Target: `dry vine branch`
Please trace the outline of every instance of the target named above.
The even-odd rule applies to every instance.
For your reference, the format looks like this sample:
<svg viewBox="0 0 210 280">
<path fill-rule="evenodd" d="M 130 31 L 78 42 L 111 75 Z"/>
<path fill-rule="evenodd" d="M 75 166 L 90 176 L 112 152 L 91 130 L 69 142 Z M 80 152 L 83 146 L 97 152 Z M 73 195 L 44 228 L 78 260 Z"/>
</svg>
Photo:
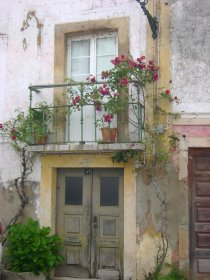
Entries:
<svg viewBox="0 0 210 280">
<path fill-rule="evenodd" d="M 22 168 L 21 175 L 18 177 L 14 179 L 14 185 L 21 203 L 16 213 L 11 219 L 5 229 L 2 234 L 4 236 L 8 229 L 8 227 L 16 223 L 18 219 L 21 215 L 25 207 L 28 203 L 29 201 L 27 193 L 26 195 L 26 190 L 27 182 L 26 180 L 29 174 L 31 174 L 33 170 L 33 166 L 32 157 L 29 151 L 28 153 L 25 148 L 21 148 L 21 162 Z M 7 239 L 7 237 L 6 236 L 3 240 L 2 245 L 4 245 L 6 243 Z"/>
</svg>

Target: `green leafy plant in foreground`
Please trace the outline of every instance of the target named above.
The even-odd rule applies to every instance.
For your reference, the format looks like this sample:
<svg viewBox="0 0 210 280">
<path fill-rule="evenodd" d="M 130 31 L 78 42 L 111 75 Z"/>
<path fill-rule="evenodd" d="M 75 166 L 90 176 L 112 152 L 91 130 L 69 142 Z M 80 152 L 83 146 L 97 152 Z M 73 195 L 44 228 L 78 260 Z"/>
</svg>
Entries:
<svg viewBox="0 0 210 280">
<path fill-rule="evenodd" d="M 16 224 L 9 227 L 7 245 L 7 254 L 9 266 L 9 270 L 16 272 L 32 272 L 38 276 L 41 272 L 45 275 L 47 279 L 50 279 L 50 269 L 62 262 L 63 258 L 59 253 L 59 251 L 61 248 L 61 240 L 58 236 L 54 235 L 50 235 L 51 228 L 45 227 L 40 228 L 37 221 L 30 219 L 26 224 Z"/>
<path fill-rule="evenodd" d="M 172 268 L 172 269 L 167 275 L 163 276 L 159 276 L 158 279 L 159 280 L 184 280 L 188 279 L 184 276 L 184 274 L 178 270 L 174 268 Z"/>
</svg>

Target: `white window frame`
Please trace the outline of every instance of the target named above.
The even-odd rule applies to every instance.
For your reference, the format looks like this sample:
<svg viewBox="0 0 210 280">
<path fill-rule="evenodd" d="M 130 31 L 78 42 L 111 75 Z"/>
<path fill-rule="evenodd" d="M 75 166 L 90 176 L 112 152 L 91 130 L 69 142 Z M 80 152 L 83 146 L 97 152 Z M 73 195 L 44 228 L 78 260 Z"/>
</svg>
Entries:
<svg viewBox="0 0 210 280">
<path fill-rule="evenodd" d="M 72 78 L 71 75 L 71 42 L 74 41 L 86 40 L 90 40 L 90 65 L 89 74 L 96 76 L 102 73 L 96 73 L 96 56 L 97 58 L 96 45 L 97 39 L 100 38 L 115 37 L 116 39 L 116 55 L 114 56 L 118 56 L 118 36 L 117 32 L 98 32 L 93 34 L 87 35 L 81 35 L 69 36 L 67 39 L 67 54 L 66 67 L 66 71 L 67 77 Z"/>
</svg>

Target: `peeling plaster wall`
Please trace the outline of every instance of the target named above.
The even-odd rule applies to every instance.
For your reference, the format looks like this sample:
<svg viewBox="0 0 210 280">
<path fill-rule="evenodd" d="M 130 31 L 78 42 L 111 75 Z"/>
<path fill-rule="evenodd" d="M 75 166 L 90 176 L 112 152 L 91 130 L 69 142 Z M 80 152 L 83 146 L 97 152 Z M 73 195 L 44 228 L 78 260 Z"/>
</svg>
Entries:
<svg viewBox="0 0 210 280">
<path fill-rule="evenodd" d="M 154 267 L 158 241 L 161 245 L 160 229 L 161 231 L 161 214 L 162 214 L 160 202 L 155 194 L 154 187 L 144 176 L 138 176 L 137 181 L 137 189 L 136 191 L 137 203 L 137 271 L 138 279 L 143 279 L 144 272 L 149 273 Z M 169 246 L 166 261 L 169 264 L 178 264 L 179 260 L 179 229 L 180 225 L 186 224 L 188 215 L 188 201 L 185 182 L 179 181 L 178 176 L 178 171 L 174 163 L 171 163 L 164 172 L 160 175 L 159 186 L 162 194 L 165 194 L 167 201 L 168 234 Z"/>
<path fill-rule="evenodd" d="M 10 1 L 8 1 L 0 4 L 1 8 L 1 13 L 0 32 L 0 74 L 1 72 L 0 79 L 0 102 L 1 106 L 0 107 L 0 116 L 4 115 L 3 114 L 4 95 L 3 93 L 5 90 L 5 84 L 7 64 L 7 54 L 8 34 L 8 27 L 9 23 L 8 21 L 10 10 Z"/>
<path fill-rule="evenodd" d="M 18 96 L 18 102 L 21 107 L 28 106 L 29 102 L 27 87 L 31 84 L 45 84 L 53 82 L 54 62 L 54 30 L 55 24 L 70 22 L 94 20 L 106 18 L 130 16 L 130 30 L 133 30 L 130 34 L 130 52 L 136 57 L 145 52 L 145 35 L 144 33 L 145 19 L 138 5 L 135 1 L 131 0 L 104 1 L 100 0 L 96 1 L 89 1 L 81 0 L 76 2 L 72 0 L 68 1 L 29 1 L 19 1 L 11 0 L 11 7 L 7 7 L 10 15 L 7 24 L 8 28 L 7 63 L 7 68 L 5 84 L 5 89 L 4 108 L 0 117 L 6 119 L 10 115 L 10 111 L 17 107 L 17 103 L 12 101 Z M 1 24 L 0 26 L 0 34 L 1 32 Z M 5 5 L 1 3 L 0 6 Z M 52 99 L 52 96 L 48 99 Z"/>
<path fill-rule="evenodd" d="M 0 143 L 0 217 L 4 226 L 8 223 L 8 222 L 16 213 L 21 203 L 14 186 L 14 178 L 20 177 L 21 171 L 21 164 L 20 159 L 18 155 L 11 146 L 6 143 Z M 40 190 L 39 188 L 40 184 L 39 181 L 41 170 L 40 162 L 38 157 L 34 159 L 33 168 L 33 173 L 26 179 L 28 179 L 26 191 L 28 195 L 29 199 L 29 203 L 26 207 L 23 214 L 22 219 L 23 220 L 30 216 L 35 218 L 39 217 L 39 194 Z"/>
<path fill-rule="evenodd" d="M 172 94 L 179 97 L 181 101 L 179 105 L 174 105 L 173 110 L 180 113 L 181 118 L 174 123 L 174 131 L 180 139 L 179 146 L 180 150 L 178 162 L 179 168 L 178 176 L 183 185 L 178 188 L 183 200 L 179 200 L 179 207 L 183 205 L 183 214 L 179 216 L 179 226 L 178 224 L 179 236 L 178 252 L 179 260 L 179 268 L 189 271 L 189 253 L 190 239 L 188 210 L 189 192 L 189 188 L 187 184 L 188 172 L 187 168 L 188 162 L 188 147 L 210 147 L 209 135 L 210 125 L 210 79 L 209 81 L 210 65 L 210 4 L 209 0 L 200 1 L 196 0 L 170 0 L 171 24 L 171 65 L 172 87 Z"/>
<path fill-rule="evenodd" d="M 48 84 L 53 83 L 54 75 L 54 33 L 56 24 L 111 18 L 126 16 L 130 17 L 130 39 L 129 46 L 131 54 L 136 58 L 145 52 L 146 45 L 145 40 L 145 18 L 138 4 L 132 0 L 94 0 L 90 1 L 82 0 L 78 1 L 70 0 L 37 1 L 29 0 L 10 0 L 0 2 L 1 17 L 0 26 L 0 99 L 1 104 L 0 109 L 0 124 L 12 116 L 14 111 L 17 107 L 27 109 L 29 105 L 29 95 L 28 86 L 31 84 Z M 10 190 L 9 183 L 15 178 L 20 175 L 20 164 L 18 156 L 8 144 L 0 141 L 0 194 L 3 198 L 6 192 L 9 198 L 1 201 L 1 209 L 5 209 L 4 214 L 0 209 L 0 216 L 4 216 L 5 223 L 10 215 L 6 218 L 5 213 L 13 213 L 16 207 L 8 209 L 7 204 L 10 198 Z M 35 213 L 39 217 L 39 186 L 41 169 L 39 159 L 37 159 L 33 167 L 34 171 L 28 178 L 31 183 L 35 182 L 36 187 L 33 191 Z M 39 101 L 44 97 L 41 94 L 34 96 L 34 103 Z M 46 95 L 46 99 L 50 102 L 54 99 L 51 91 L 51 94 Z"/>
<path fill-rule="evenodd" d="M 202 113 L 209 112 L 210 104 L 210 78 L 209 80 L 210 67 L 210 4 L 209 0 L 205 0 L 201 1 L 197 0 L 172 0 L 168 2 L 171 4 L 171 62 L 173 94 L 178 96 L 182 100 L 179 106 L 174 105 L 174 110 L 188 112 L 197 112 Z"/>
</svg>

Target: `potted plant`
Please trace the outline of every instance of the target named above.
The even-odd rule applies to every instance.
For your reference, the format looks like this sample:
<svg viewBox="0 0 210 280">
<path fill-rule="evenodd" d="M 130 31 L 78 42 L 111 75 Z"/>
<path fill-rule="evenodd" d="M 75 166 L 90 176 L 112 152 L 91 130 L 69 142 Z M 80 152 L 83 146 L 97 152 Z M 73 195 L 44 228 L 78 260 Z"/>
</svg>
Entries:
<svg viewBox="0 0 210 280">
<path fill-rule="evenodd" d="M 49 133 L 48 126 L 49 122 L 52 117 L 52 110 L 47 106 L 46 102 L 36 104 L 38 105 L 34 108 L 31 108 L 25 112 L 16 108 L 14 116 L 5 122 L 0 124 L 0 136 L 5 139 L 10 143 L 17 148 L 21 145 L 40 144 L 44 143 L 47 139 L 46 138 L 47 133 Z"/>
<path fill-rule="evenodd" d="M 53 116 L 53 109 L 50 108 L 46 102 L 40 102 L 36 104 L 34 108 L 30 108 L 29 111 L 29 118 L 31 130 L 33 137 L 33 142 L 36 144 L 43 144 L 47 142 L 49 133 L 50 133 L 49 128 L 50 121 L 52 120 Z"/>
<path fill-rule="evenodd" d="M 104 143 L 108 143 L 110 142 L 112 143 L 116 141 L 117 133 L 117 127 L 114 127 L 113 123 L 113 117 L 115 117 L 111 114 L 103 114 L 103 116 L 101 118 L 97 119 L 96 125 L 100 128 L 102 136 L 103 141 Z"/>
</svg>

